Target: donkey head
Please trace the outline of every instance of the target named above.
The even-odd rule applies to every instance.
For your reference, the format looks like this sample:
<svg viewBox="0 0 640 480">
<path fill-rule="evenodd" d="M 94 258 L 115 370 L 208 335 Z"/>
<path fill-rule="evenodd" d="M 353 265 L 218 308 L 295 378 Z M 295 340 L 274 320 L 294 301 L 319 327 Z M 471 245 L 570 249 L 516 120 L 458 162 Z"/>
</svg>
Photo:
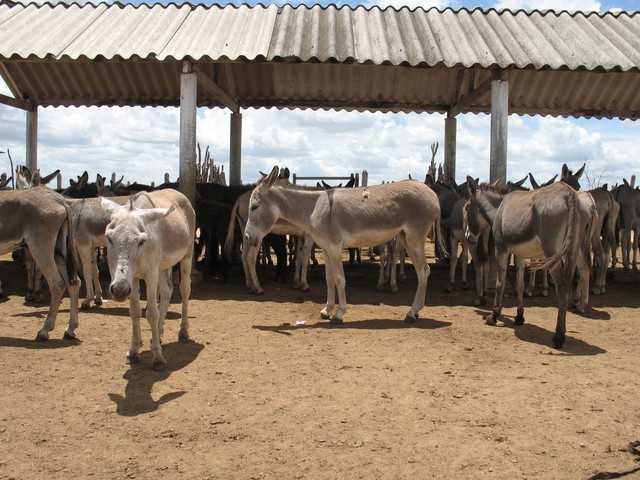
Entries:
<svg viewBox="0 0 640 480">
<path fill-rule="evenodd" d="M 585 163 L 575 174 L 570 170 L 566 164 L 563 164 L 561 174 L 560 181 L 567 184 L 575 190 L 580 190 L 580 185 L 579 180 L 583 173 L 586 165 Z"/>
<path fill-rule="evenodd" d="M 154 249 L 153 243 L 158 238 L 149 232 L 149 226 L 170 213 L 174 208 L 146 208 L 140 209 L 135 207 L 132 200 L 126 205 L 120 205 L 102 196 L 101 201 L 102 207 L 110 213 L 110 222 L 106 228 L 105 234 L 107 238 L 107 257 L 112 281 L 109 287 L 109 291 L 115 301 L 122 302 L 128 298 L 132 290 L 133 281 L 139 269 L 145 269 L 156 261 L 150 256 Z"/>
<path fill-rule="evenodd" d="M 273 195 L 272 188 L 279 178 L 279 169 L 275 165 L 271 172 L 261 180 L 253 191 L 250 198 L 249 205 L 249 213 L 244 235 L 249 244 L 253 246 L 258 246 L 266 234 L 269 233 L 279 217 L 279 209 L 272 199 Z"/>
</svg>

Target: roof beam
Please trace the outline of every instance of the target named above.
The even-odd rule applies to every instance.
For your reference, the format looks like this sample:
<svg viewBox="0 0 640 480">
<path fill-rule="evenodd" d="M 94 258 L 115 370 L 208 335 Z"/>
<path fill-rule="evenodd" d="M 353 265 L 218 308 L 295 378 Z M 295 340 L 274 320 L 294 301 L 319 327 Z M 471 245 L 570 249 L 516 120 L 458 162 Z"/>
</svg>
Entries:
<svg viewBox="0 0 640 480">
<path fill-rule="evenodd" d="M 200 86 L 217 96 L 224 105 L 224 106 L 228 108 L 234 113 L 239 113 L 239 108 L 237 100 L 234 99 L 213 80 L 201 71 L 197 71 L 196 73 L 198 81 Z"/>
<path fill-rule="evenodd" d="M 13 107 L 28 111 L 33 111 L 33 105 L 29 102 L 25 100 L 16 99 L 0 93 L 0 103 Z"/>
<path fill-rule="evenodd" d="M 490 93 L 493 76 L 491 76 L 483 82 L 474 90 L 462 97 L 453 105 L 449 109 L 447 113 L 448 117 L 452 118 L 463 112 L 472 111 L 471 106 L 477 103 L 480 98 L 488 92 Z"/>
</svg>

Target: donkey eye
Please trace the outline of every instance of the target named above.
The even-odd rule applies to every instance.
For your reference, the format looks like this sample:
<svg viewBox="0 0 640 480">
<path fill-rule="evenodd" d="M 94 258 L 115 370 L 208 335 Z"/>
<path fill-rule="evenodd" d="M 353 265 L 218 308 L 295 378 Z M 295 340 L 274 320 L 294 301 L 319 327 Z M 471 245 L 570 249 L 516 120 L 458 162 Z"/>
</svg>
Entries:
<svg viewBox="0 0 640 480">
<path fill-rule="evenodd" d="M 258 207 L 258 205 L 252 205 L 251 207 L 251 211 L 255 211 Z"/>
<path fill-rule="evenodd" d="M 138 247 L 141 247 L 145 242 L 144 238 L 143 240 L 140 240 L 138 244 Z"/>
</svg>

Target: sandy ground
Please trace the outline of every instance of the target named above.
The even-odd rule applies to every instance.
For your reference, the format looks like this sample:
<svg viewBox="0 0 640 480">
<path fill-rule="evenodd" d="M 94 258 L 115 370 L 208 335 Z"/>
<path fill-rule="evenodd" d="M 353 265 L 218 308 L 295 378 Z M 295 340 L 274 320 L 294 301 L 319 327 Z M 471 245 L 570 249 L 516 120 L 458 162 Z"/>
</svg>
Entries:
<svg viewBox="0 0 640 480">
<path fill-rule="evenodd" d="M 482 317 L 487 311 L 471 306 L 472 293 L 458 288 L 445 295 L 445 268 L 433 268 L 425 306 L 417 323 L 408 326 L 402 321 L 415 292 L 416 280 L 413 270 L 397 294 L 375 291 L 377 267 L 366 259 L 362 265 L 346 269 L 349 308 L 342 326 L 333 326 L 318 317 L 326 297 L 323 268 L 317 266 L 310 271 L 311 292 L 303 293 L 271 280 L 272 270 L 259 271 L 266 293 L 260 297 L 246 294 L 239 266 L 234 266 L 230 283 L 204 282 L 195 286 L 190 304 L 192 344 L 178 344 L 179 292 L 175 292 L 168 318 L 163 347 L 168 366 L 165 372 L 153 372 L 147 344 L 139 364 L 131 367 L 124 363 L 131 331 L 127 305 L 111 302 L 80 315 L 80 343 L 61 340 L 68 314 L 67 298 L 49 342 L 34 342 L 48 307 L 24 302 L 23 271 L 11 261 L 0 262 L 2 281 L 7 297 L 0 305 L 0 479 L 138 478 L 233 479 L 391 479 L 445 478 L 468 479 L 585 479 L 601 471 L 619 471 L 640 465 L 626 447 L 640 436 L 638 359 L 640 352 L 638 283 L 620 272 L 604 296 L 593 297 L 586 315 L 569 314 L 567 342 L 561 351 L 550 347 L 556 317 L 555 294 L 526 300 L 526 325 L 514 327 L 515 297 L 506 299 L 505 317 L 494 328 L 484 324 Z M 640 478 L 638 472 L 624 478 Z"/>
</svg>

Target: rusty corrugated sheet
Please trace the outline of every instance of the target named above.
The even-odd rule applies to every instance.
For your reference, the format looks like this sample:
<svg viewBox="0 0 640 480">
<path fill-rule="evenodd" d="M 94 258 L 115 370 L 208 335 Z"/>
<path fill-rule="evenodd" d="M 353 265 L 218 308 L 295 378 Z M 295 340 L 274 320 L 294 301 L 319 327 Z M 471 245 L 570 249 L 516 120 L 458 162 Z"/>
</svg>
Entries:
<svg viewBox="0 0 640 480">
<path fill-rule="evenodd" d="M 511 113 L 633 118 L 640 117 L 640 12 L 602 13 L 434 9 L 298 6 L 208 6 L 185 4 L 122 5 L 0 4 L 0 71 L 16 95 L 39 105 L 179 105 L 179 75 L 184 59 L 190 60 L 243 107 L 326 108 L 368 110 L 445 112 L 499 69 L 508 70 Z M 199 89 L 199 106 L 222 106 L 220 100 L 206 89 Z M 490 100 L 486 92 L 464 111 L 489 112 Z"/>
</svg>

